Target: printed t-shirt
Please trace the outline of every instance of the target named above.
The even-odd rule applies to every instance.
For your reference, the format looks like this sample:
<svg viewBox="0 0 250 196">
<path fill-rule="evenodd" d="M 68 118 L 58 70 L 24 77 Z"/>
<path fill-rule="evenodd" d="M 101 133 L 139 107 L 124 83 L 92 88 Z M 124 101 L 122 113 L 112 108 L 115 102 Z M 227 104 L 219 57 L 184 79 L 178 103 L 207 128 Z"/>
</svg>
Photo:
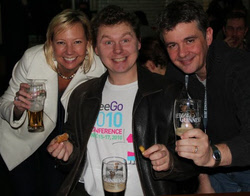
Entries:
<svg viewBox="0 0 250 196">
<path fill-rule="evenodd" d="M 104 195 L 101 174 L 102 160 L 107 157 L 114 156 L 118 156 L 127 160 L 128 176 L 125 195 L 142 196 L 143 194 L 135 161 L 132 131 L 132 111 L 135 97 L 138 89 L 138 85 L 137 81 L 126 85 L 112 85 L 107 78 L 102 95 L 102 102 L 99 114 L 87 145 L 87 161 L 80 182 L 84 182 L 86 191 L 91 195 Z"/>
</svg>

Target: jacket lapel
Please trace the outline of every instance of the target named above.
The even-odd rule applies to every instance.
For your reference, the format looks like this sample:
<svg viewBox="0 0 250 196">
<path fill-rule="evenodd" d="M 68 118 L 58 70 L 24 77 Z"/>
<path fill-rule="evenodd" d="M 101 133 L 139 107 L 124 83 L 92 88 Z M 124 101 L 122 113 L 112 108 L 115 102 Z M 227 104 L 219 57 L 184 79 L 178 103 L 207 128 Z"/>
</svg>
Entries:
<svg viewBox="0 0 250 196">
<path fill-rule="evenodd" d="M 65 90 L 61 98 L 62 105 L 64 106 L 65 110 L 65 120 L 66 122 L 67 112 L 67 107 L 70 96 L 73 90 L 80 84 L 88 80 L 90 78 L 85 74 L 84 73 L 82 67 L 80 67 L 77 72 L 75 76 L 71 81 L 68 86 Z"/>
<path fill-rule="evenodd" d="M 145 96 L 152 93 L 159 91 L 161 91 L 163 87 L 164 81 L 163 83 L 164 77 L 165 76 L 160 76 L 162 75 L 152 73 L 146 69 L 140 66 L 138 66 L 138 85 L 140 92 L 143 96 Z"/>
</svg>

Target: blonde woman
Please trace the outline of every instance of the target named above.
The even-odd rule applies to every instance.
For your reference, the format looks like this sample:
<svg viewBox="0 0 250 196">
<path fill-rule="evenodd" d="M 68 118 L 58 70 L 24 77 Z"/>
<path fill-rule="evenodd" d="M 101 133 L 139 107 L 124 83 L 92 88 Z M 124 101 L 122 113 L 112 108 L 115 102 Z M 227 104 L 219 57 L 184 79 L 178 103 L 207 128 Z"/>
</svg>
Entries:
<svg viewBox="0 0 250 196">
<path fill-rule="evenodd" d="M 39 45 L 28 49 L 18 63 L 14 67 L 11 80 L 8 88 L 0 100 L 0 113 L 1 119 L 0 126 L 0 152 L 2 157 L 10 172 L 11 180 L 13 181 L 14 193 L 18 193 L 18 195 L 42 195 L 55 195 L 65 175 L 57 166 L 55 159 L 51 158 L 46 149 L 49 142 L 53 138 L 60 133 L 62 124 L 66 121 L 67 115 L 67 105 L 69 97 L 73 89 L 79 84 L 86 81 L 91 78 L 99 76 L 105 71 L 105 69 L 98 57 L 93 54 L 89 20 L 82 12 L 67 9 L 63 11 L 53 18 L 48 27 L 47 34 L 47 39 L 44 45 Z M 29 86 L 28 79 L 46 79 L 46 85 L 47 95 L 44 108 L 44 132 L 36 133 L 30 133 L 27 129 L 28 123 L 27 111 L 30 107 L 29 96 L 26 91 Z"/>
</svg>

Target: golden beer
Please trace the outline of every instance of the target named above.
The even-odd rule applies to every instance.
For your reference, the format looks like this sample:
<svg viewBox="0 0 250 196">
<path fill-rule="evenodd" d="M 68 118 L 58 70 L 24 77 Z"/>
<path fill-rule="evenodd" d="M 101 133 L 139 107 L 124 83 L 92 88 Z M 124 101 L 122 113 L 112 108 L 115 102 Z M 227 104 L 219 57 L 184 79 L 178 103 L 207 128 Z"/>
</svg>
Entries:
<svg viewBox="0 0 250 196">
<path fill-rule="evenodd" d="M 44 130 L 43 121 L 43 110 L 36 112 L 28 111 L 29 122 L 28 123 L 28 128 L 29 132 L 42 132 Z"/>
</svg>

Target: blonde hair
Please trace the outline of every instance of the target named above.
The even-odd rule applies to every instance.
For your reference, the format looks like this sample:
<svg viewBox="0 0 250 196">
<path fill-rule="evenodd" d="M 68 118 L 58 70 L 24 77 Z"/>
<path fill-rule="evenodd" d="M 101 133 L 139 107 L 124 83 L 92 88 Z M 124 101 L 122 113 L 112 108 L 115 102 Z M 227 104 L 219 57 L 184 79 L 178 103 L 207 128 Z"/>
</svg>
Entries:
<svg viewBox="0 0 250 196">
<path fill-rule="evenodd" d="M 83 67 L 84 73 L 86 73 L 90 70 L 92 62 L 94 57 L 94 53 L 92 45 L 92 40 L 90 28 L 90 23 L 86 15 L 82 12 L 77 10 L 67 9 L 66 9 L 54 17 L 49 24 L 47 31 L 46 37 L 46 41 L 44 45 L 44 51 L 46 59 L 47 62 L 54 71 L 56 71 L 57 67 L 54 62 L 54 58 L 52 44 L 55 35 L 71 27 L 77 23 L 81 23 L 83 27 L 88 43 L 87 47 L 87 51 L 85 59 L 83 63 Z M 57 28 L 57 32 L 55 32 L 56 27 Z"/>
</svg>

